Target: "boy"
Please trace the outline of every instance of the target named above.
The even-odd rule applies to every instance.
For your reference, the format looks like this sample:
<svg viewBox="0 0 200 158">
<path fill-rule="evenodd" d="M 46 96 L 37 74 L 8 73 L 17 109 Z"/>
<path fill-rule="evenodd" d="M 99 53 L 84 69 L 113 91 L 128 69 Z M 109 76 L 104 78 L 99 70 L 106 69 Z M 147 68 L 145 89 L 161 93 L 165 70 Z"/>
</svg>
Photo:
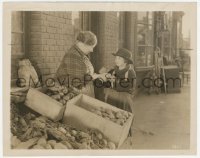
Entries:
<svg viewBox="0 0 200 158">
<path fill-rule="evenodd" d="M 105 88 L 105 101 L 117 107 L 128 111 L 133 112 L 133 98 L 135 90 L 136 84 L 136 74 L 134 70 L 131 66 L 133 63 L 131 56 L 131 52 L 129 50 L 122 48 L 121 48 L 114 54 L 115 58 L 115 62 L 116 66 L 115 65 L 114 69 L 110 70 L 106 76 L 108 80 L 106 84 L 109 88 Z"/>
</svg>

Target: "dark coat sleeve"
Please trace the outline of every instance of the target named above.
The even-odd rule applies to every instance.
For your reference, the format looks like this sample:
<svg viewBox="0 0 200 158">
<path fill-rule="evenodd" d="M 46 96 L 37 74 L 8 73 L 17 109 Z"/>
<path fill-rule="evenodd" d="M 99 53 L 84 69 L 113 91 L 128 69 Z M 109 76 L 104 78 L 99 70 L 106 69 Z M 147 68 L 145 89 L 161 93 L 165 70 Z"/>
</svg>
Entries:
<svg viewBox="0 0 200 158">
<path fill-rule="evenodd" d="M 129 90 L 129 91 L 131 94 L 134 90 L 135 92 L 136 86 L 136 74 L 134 70 L 132 69 L 130 69 L 128 74 L 128 78 L 130 82 L 131 80 L 131 86 Z"/>
</svg>

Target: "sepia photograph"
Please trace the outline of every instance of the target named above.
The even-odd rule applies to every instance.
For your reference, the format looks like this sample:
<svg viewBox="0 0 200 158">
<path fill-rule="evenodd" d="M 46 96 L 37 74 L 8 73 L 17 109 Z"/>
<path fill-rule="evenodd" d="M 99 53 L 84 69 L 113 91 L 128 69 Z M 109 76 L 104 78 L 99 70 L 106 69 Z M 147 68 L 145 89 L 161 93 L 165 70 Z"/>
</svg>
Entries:
<svg viewBox="0 0 200 158">
<path fill-rule="evenodd" d="M 170 151 L 177 154 L 191 153 L 195 155 L 196 149 L 196 38 L 196 3 L 177 3 L 170 5 L 165 3 L 156 5 L 149 3 L 128 3 L 112 5 L 111 3 L 103 4 L 88 3 L 88 6 L 77 3 L 65 4 L 60 3 L 42 5 L 38 3 L 29 4 L 21 3 L 4 3 L 4 41 L 4 62 L 9 66 L 4 66 L 4 102 L 6 107 L 3 107 L 4 121 L 4 154 L 13 156 L 24 155 L 68 155 L 82 151 L 87 154 L 98 155 L 116 154 L 115 151 L 128 155 L 134 155 L 134 151 L 143 151 L 147 154 L 151 151 Z M 34 9 L 34 5 L 40 9 Z"/>
</svg>

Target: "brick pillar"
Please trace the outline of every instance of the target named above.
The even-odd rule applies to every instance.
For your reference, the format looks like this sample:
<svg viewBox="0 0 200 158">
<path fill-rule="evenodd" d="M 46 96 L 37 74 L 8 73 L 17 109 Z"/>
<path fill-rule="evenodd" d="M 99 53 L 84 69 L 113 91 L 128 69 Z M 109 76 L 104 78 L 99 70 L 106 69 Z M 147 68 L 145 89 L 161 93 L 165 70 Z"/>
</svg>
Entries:
<svg viewBox="0 0 200 158">
<path fill-rule="evenodd" d="M 74 29 L 72 25 L 71 16 L 71 12 L 31 12 L 30 15 L 29 48 L 28 56 L 30 59 L 32 63 L 38 72 L 38 73 L 44 77 L 53 77 L 66 51 L 70 48 L 74 41 Z"/>
</svg>

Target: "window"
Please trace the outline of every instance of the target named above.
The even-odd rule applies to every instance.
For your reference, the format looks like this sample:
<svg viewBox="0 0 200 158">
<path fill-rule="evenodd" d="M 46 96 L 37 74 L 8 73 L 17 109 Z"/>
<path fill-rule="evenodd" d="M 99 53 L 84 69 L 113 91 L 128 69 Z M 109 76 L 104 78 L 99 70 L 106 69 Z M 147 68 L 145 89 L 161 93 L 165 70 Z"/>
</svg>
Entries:
<svg viewBox="0 0 200 158">
<path fill-rule="evenodd" d="M 136 28 L 137 32 L 136 49 L 136 66 L 139 67 L 149 66 L 153 65 L 153 14 L 149 12 L 137 12 L 137 26 Z"/>
<path fill-rule="evenodd" d="M 24 26 L 24 13 L 22 12 L 12 12 L 11 21 L 11 30 L 12 34 L 11 41 L 11 48 L 12 54 L 17 55 L 24 55 L 25 51 L 24 34 L 25 31 Z"/>
</svg>

